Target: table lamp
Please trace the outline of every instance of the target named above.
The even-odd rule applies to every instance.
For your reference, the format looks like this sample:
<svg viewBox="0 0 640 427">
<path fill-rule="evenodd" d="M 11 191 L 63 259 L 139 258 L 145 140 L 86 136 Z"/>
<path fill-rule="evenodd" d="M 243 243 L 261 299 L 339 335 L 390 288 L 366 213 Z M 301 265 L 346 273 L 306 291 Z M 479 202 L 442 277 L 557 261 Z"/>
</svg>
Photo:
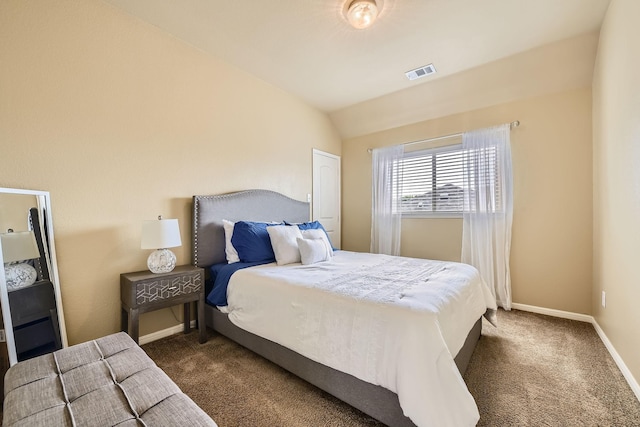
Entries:
<svg viewBox="0 0 640 427">
<path fill-rule="evenodd" d="M 37 273 L 35 269 L 30 263 L 20 262 L 39 258 L 40 254 L 37 245 L 33 231 L 12 232 L 11 228 L 8 232 L 0 235 L 5 272 L 7 289 L 9 291 L 32 285 L 37 280 Z"/>
<path fill-rule="evenodd" d="M 176 257 L 174 253 L 166 248 L 176 247 L 181 246 L 181 242 L 178 219 L 163 219 L 160 215 L 157 220 L 149 220 L 143 221 L 142 228 L 141 249 L 157 249 L 148 256 L 147 265 L 150 271 L 154 273 L 165 273 L 170 272 L 176 267 Z"/>
</svg>

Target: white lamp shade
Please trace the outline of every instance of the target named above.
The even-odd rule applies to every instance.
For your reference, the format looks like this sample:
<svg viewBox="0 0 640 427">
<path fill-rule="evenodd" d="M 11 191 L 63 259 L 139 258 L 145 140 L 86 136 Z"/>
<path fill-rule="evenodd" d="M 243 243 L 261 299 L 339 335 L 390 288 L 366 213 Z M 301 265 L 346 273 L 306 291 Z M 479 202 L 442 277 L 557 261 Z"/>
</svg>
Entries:
<svg viewBox="0 0 640 427">
<path fill-rule="evenodd" d="M 13 232 L 2 234 L 0 236 L 2 246 L 3 262 L 7 263 L 27 260 L 39 258 L 40 254 L 37 245 L 33 231 L 25 231 L 21 232 Z"/>
<path fill-rule="evenodd" d="M 153 220 L 143 221 L 142 227 L 141 248 L 144 249 L 157 249 L 175 247 L 181 246 L 181 240 L 178 221 L 177 219 L 161 219 L 157 220 Z"/>
</svg>

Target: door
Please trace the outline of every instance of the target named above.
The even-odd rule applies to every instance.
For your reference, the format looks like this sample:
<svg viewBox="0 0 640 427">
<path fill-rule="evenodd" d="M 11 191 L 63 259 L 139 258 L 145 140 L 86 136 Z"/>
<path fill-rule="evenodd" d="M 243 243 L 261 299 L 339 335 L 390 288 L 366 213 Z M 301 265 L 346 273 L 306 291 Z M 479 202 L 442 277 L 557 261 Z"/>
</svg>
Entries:
<svg viewBox="0 0 640 427">
<path fill-rule="evenodd" d="M 314 149 L 313 152 L 313 178 L 312 215 L 313 219 L 318 221 L 322 224 L 330 238 L 334 248 L 341 248 L 340 201 L 340 157 L 329 153 Z"/>
</svg>

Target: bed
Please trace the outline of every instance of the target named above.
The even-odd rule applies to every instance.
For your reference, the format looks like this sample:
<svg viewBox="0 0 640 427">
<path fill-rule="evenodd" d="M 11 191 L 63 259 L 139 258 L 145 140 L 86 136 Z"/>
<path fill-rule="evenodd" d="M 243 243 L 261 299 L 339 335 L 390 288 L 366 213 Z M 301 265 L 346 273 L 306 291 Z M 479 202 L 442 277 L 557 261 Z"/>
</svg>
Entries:
<svg viewBox="0 0 640 427">
<path fill-rule="evenodd" d="M 481 315 L 488 309 L 495 309 L 495 304 L 474 268 L 460 264 L 431 262 L 405 258 L 337 251 L 334 259 L 327 263 L 308 266 L 297 264 L 279 266 L 273 263 L 240 270 L 232 275 L 229 284 L 229 308 L 227 314 L 211 304 L 205 307 L 206 325 L 389 426 L 442 425 L 475 425 L 479 417 L 477 408 L 461 377 L 465 370 L 481 333 Z M 226 262 L 224 221 L 267 221 L 301 223 L 309 221 L 310 211 L 308 203 L 297 201 L 275 192 L 264 190 L 250 190 L 234 193 L 193 197 L 193 264 L 205 268 Z M 399 277 L 415 275 L 419 281 L 429 282 L 429 286 L 403 288 L 401 307 L 387 303 L 385 294 L 375 290 L 373 301 L 366 295 L 349 296 L 359 274 L 368 274 L 367 279 L 380 276 Z M 421 294 L 441 285 L 445 277 L 460 284 L 453 299 L 466 300 L 468 305 L 452 304 L 441 315 L 420 303 Z M 334 334 L 347 321 L 351 331 L 363 330 L 363 337 L 353 333 L 346 338 L 335 338 Z M 278 297 L 280 290 L 289 292 L 289 287 L 295 292 L 310 294 L 311 303 L 292 297 Z M 244 295 L 253 311 L 237 306 L 234 294 Z M 290 279 L 290 272 L 307 269 L 323 285 L 319 286 L 310 279 L 308 271 L 299 271 L 302 278 Z M 422 265 L 431 270 L 429 274 L 415 273 Z M 302 330 L 303 337 L 287 342 L 297 331 Z M 316 311 L 313 301 L 329 310 L 324 312 Z M 466 279 L 455 279 L 454 270 L 459 270 Z M 335 285 L 349 276 L 346 286 Z M 329 292 L 322 288 L 326 284 L 334 287 Z M 287 311 L 294 317 L 287 320 Z M 252 295 L 257 289 L 264 293 Z M 473 285 L 461 284 L 469 280 Z"/>
</svg>

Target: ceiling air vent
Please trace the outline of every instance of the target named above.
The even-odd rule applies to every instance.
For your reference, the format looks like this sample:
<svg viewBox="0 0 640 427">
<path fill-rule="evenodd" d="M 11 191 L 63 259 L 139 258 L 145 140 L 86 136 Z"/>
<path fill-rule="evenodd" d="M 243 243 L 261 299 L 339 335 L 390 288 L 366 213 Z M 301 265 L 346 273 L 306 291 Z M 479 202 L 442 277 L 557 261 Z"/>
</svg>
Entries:
<svg viewBox="0 0 640 427">
<path fill-rule="evenodd" d="M 436 72 L 436 70 L 433 64 L 430 64 L 425 66 L 406 72 L 405 74 L 410 81 L 429 75 L 430 75 Z"/>
</svg>

